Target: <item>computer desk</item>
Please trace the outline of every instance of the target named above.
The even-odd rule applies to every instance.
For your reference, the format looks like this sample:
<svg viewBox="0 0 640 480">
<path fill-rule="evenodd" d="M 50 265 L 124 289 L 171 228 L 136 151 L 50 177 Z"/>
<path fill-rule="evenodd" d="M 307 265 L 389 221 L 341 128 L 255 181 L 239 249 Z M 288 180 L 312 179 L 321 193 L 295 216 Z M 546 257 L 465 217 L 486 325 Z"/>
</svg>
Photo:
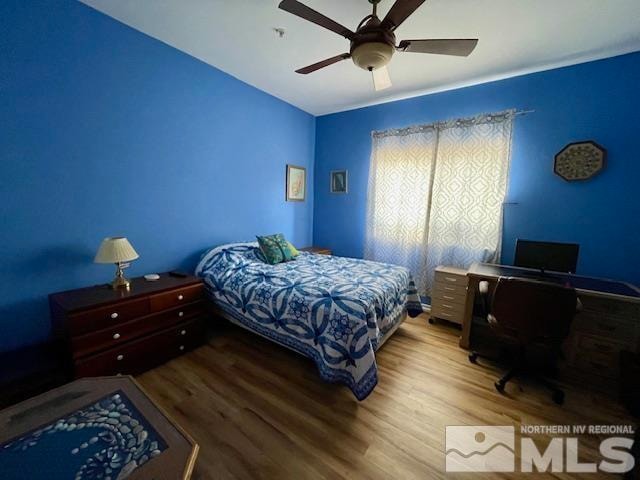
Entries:
<svg viewBox="0 0 640 480">
<path fill-rule="evenodd" d="M 489 282 L 491 291 L 500 277 L 510 277 L 552 282 L 570 286 L 576 289 L 583 306 L 582 310 L 573 320 L 570 334 L 565 345 L 565 354 L 569 371 L 576 377 L 591 380 L 595 377 L 603 379 L 604 389 L 612 386 L 610 381 L 617 379 L 619 372 L 619 354 L 621 350 L 640 351 L 640 289 L 628 283 L 618 281 L 554 272 L 545 272 L 524 268 L 494 264 L 474 263 L 467 272 L 468 283 L 460 344 L 462 348 L 469 349 L 473 342 L 473 311 L 479 283 L 484 280 Z"/>
</svg>

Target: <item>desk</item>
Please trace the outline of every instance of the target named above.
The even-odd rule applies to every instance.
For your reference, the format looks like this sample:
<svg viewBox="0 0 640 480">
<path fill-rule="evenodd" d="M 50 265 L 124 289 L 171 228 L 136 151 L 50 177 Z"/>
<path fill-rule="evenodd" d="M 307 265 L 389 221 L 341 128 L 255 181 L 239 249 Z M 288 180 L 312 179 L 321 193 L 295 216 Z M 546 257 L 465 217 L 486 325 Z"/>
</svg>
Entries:
<svg viewBox="0 0 640 480">
<path fill-rule="evenodd" d="M 575 288 L 583 305 L 583 310 L 575 317 L 571 327 L 571 332 L 564 348 L 567 364 L 565 371 L 571 377 L 593 381 L 594 375 L 602 380 L 601 384 L 607 388 L 612 387 L 619 374 L 619 354 L 620 350 L 640 351 L 640 289 L 624 282 L 553 272 L 542 274 L 538 271 L 525 268 L 490 264 L 474 263 L 467 272 L 468 285 L 460 346 L 466 349 L 471 348 L 473 331 L 473 312 L 476 294 L 480 281 L 487 280 L 492 288 L 500 277 L 513 277 L 553 282 L 571 286 Z"/>
</svg>

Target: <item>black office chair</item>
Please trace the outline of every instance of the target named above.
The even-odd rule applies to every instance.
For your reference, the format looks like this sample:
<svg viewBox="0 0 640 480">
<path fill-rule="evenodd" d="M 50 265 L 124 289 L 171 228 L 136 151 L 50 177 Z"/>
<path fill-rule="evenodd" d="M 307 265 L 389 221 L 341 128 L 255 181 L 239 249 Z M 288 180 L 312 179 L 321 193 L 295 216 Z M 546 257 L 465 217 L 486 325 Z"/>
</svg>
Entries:
<svg viewBox="0 0 640 480">
<path fill-rule="evenodd" d="M 537 378 L 552 391 L 552 398 L 558 405 L 564 402 L 564 392 L 543 376 L 540 371 L 533 368 L 528 361 L 528 354 L 533 347 L 545 347 L 551 351 L 553 366 L 561 354 L 562 343 L 568 335 L 573 318 L 577 311 L 578 301 L 575 290 L 558 284 L 513 278 L 499 278 L 491 300 L 488 304 L 487 320 L 493 332 L 506 343 L 514 344 L 516 350 L 513 367 L 501 378 L 494 383 L 496 389 L 502 393 L 508 381 L 517 375 L 526 374 Z M 477 357 L 482 356 L 475 351 L 469 354 L 469 360 L 473 363 L 477 363 Z"/>
</svg>

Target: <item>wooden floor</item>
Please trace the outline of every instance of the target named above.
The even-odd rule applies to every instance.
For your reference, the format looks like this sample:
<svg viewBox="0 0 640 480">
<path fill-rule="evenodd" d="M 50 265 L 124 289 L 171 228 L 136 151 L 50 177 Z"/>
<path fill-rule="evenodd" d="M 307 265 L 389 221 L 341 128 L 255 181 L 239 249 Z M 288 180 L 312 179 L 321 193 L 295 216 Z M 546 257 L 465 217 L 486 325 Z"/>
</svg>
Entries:
<svg viewBox="0 0 640 480">
<path fill-rule="evenodd" d="M 144 387 L 198 442 L 201 447 L 193 479 L 320 479 L 421 479 L 444 478 L 444 438 L 446 425 L 514 425 L 567 424 L 615 424 L 632 422 L 622 407 L 613 401 L 575 389 L 566 389 L 567 398 L 564 407 L 555 406 L 543 388 L 523 381 L 521 392 L 517 383 L 508 385 L 506 397 L 494 391 L 493 382 L 501 369 L 469 364 L 466 352 L 457 346 L 459 332 L 452 326 L 427 324 L 425 316 L 407 320 L 377 354 L 380 381 L 373 393 L 363 402 L 358 402 L 346 387 L 324 383 L 309 360 L 236 327 L 225 327 L 205 346 L 137 378 Z M 599 441 L 596 437 L 580 437 L 580 459 L 593 460 Z M 522 474 L 461 474 L 463 478 L 523 478 Z M 548 474 L 547 478 L 577 478 L 575 474 Z M 549 438 L 539 436 L 534 439 L 545 446 Z M 599 478 L 589 473 L 586 478 Z"/>
</svg>

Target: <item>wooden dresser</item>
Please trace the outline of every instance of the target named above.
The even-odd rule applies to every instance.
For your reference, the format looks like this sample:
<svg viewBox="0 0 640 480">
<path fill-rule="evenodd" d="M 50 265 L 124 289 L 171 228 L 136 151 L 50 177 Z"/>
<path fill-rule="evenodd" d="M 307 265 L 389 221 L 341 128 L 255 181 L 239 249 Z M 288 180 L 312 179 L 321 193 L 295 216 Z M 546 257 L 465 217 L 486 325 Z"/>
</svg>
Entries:
<svg viewBox="0 0 640 480">
<path fill-rule="evenodd" d="M 201 344 L 205 337 L 205 325 L 204 286 L 201 279 L 191 276 L 180 278 L 161 273 L 159 281 L 150 282 L 142 278 L 132 278 L 130 290 L 113 290 L 108 284 L 51 294 L 49 298 L 54 335 L 59 343 L 74 378 L 93 376 L 125 374 L 136 374 L 156 366 Z"/>
<path fill-rule="evenodd" d="M 437 318 L 449 321 L 457 324 L 462 325 L 464 318 L 468 279 L 466 270 L 453 267 L 443 266 L 438 266 L 435 271 L 434 282 L 431 298 L 431 308 L 430 319 Z"/>
<path fill-rule="evenodd" d="M 330 249 L 322 247 L 312 247 L 314 246 L 310 247 L 301 248 L 300 251 L 304 251 L 309 253 L 325 255 L 332 255 L 332 251 Z"/>
</svg>

